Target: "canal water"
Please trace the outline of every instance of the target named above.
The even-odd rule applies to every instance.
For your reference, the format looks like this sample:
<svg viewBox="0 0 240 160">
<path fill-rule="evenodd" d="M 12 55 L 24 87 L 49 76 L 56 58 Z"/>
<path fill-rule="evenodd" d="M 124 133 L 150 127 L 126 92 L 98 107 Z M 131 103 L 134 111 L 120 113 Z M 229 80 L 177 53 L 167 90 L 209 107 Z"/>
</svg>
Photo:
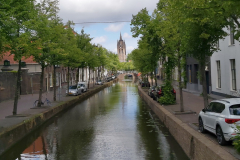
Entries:
<svg viewBox="0 0 240 160">
<path fill-rule="evenodd" d="M 188 158 L 184 152 L 168 131 L 138 95 L 137 86 L 129 80 L 125 80 L 112 85 L 111 87 L 106 88 L 88 99 L 75 106 L 63 114 L 57 116 L 32 133 L 10 149 L 5 154 L 0 156 L 0 160 L 13 160 L 17 159 L 26 160 L 142 160 L 187 160 Z"/>
</svg>

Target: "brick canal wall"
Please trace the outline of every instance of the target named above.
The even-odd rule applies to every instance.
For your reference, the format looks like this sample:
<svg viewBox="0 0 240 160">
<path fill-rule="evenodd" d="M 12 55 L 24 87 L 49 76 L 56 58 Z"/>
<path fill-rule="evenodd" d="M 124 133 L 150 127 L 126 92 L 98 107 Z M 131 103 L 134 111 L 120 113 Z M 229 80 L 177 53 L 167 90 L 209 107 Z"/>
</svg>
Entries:
<svg viewBox="0 0 240 160">
<path fill-rule="evenodd" d="M 193 129 L 185 123 L 184 123 L 173 115 L 173 114 L 168 111 L 155 101 L 154 101 L 144 92 L 140 86 L 138 86 L 138 91 L 140 96 L 148 105 L 159 118 L 165 125 L 169 130 L 170 132 L 191 160 L 235 160 L 236 158 L 234 157 L 220 146 L 220 145 L 214 143 L 204 136 L 204 135 Z"/>
<path fill-rule="evenodd" d="M 118 78 L 114 80 L 97 87 L 92 90 L 89 90 L 85 93 L 75 98 L 68 101 L 63 102 L 53 107 L 46 111 L 33 116 L 21 123 L 12 127 L 7 129 L 0 133 L 0 155 L 23 138 L 36 129 L 44 123 L 51 118 L 64 111 L 72 107 L 78 103 L 84 100 L 102 90 L 107 87 L 111 86 L 113 83 L 118 81 Z"/>
</svg>

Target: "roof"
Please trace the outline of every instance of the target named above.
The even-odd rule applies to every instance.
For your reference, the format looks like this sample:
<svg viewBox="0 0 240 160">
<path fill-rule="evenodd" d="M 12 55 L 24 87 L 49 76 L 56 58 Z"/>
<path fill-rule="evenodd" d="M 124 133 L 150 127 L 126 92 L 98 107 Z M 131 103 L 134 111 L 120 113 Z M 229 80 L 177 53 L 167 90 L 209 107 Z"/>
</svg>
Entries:
<svg viewBox="0 0 240 160">
<path fill-rule="evenodd" d="M 14 64 L 18 64 L 18 62 L 16 61 L 14 61 L 14 55 L 12 54 L 9 53 L 11 52 L 7 52 L 3 54 L 3 57 L 0 61 L 0 65 L 3 65 L 4 64 L 4 60 L 9 60 L 11 65 Z M 37 64 L 39 63 L 35 62 L 33 56 L 31 56 L 28 58 L 23 57 L 21 60 L 25 62 L 27 63 L 25 64 Z"/>
<path fill-rule="evenodd" d="M 221 99 L 212 101 L 213 102 L 219 102 L 229 105 L 240 104 L 240 98 L 229 98 L 225 99 Z"/>
</svg>

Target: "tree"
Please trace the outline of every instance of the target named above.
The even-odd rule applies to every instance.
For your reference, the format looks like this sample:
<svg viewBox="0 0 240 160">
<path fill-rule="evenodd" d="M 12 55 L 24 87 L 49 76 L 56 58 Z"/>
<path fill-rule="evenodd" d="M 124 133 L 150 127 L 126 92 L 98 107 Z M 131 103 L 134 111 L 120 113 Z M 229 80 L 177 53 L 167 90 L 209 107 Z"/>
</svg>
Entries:
<svg viewBox="0 0 240 160">
<path fill-rule="evenodd" d="M 5 1 L 4 5 L 4 9 L 6 9 L 6 11 L 3 15 L 5 20 L 1 21 L 1 25 L 0 27 L 5 36 L 5 38 L 8 43 L 4 46 L 4 50 L 8 50 L 10 53 L 14 55 L 14 60 L 18 62 L 19 63 L 17 76 L 17 80 L 15 93 L 13 111 L 13 115 L 17 115 L 17 107 L 20 89 L 21 67 L 21 60 L 23 56 L 24 56 L 28 57 L 33 49 L 31 45 L 31 34 L 29 30 L 26 26 L 25 23 L 34 18 L 35 13 L 34 8 L 34 0 L 27 0 L 29 1 L 21 0 L 14 0 L 10 1 Z M 11 8 L 8 7 L 11 6 Z"/>
<path fill-rule="evenodd" d="M 32 53 L 33 56 L 35 61 L 41 64 L 41 70 L 40 87 L 39 94 L 38 107 L 40 107 L 41 106 L 43 85 L 44 71 L 45 67 L 49 65 L 54 61 L 56 60 L 52 57 L 60 56 L 61 47 L 59 41 L 63 35 L 64 29 L 59 18 L 56 15 L 58 10 L 57 5 L 58 1 L 54 0 L 53 1 L 49 0 L 44 0 L 36 6 L 36 10 L 37 14 L 36 18 L 28 22 L 28 27 L 33 31 L 32 38 L 33 39 L 32 43 L 35 47 L 35 52 Z"/>
<path fill-rule="evenodd" d="M 84 30 L 85 29 L 82 29 L 80 34 L 77 34 L 77 47 L 82 51 L 80 57 L 81 55 L 81 61 L 78 62 L 79 66 L 78 64 L 78 76 L 79 74 L 79 68 L 82 68 L 82 81 L 84 81 L 84 68 L 87 66 L 86 61 L 86 54 L 91 48 L 91 43 L 90 43 L 92 39 L 91 37 L 90 39 L 90 35 L 85 33 Z"/>
</svg>

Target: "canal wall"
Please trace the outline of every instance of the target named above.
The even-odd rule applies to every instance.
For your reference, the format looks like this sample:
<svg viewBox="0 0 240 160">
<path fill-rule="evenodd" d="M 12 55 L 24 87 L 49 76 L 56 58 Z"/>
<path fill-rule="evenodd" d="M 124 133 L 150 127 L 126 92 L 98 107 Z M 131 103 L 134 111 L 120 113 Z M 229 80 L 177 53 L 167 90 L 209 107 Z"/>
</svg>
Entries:
<svg viewBox="0 0 240 160">
<path fill-rule="evenodd" d="M 115 80 L 106 83 L 93 89 L 89 90 L 83 94 L 72 99 L 68 101 L 65 101 L 53 107 L 52 107 L 45 111 L 41 113 L 37 114 L 22 122 L 6 129 L 0 133 L 0 155 L 2 154 L 19 141 L 26 136 L 50 119 L 60 113 L 72 107 L 78 103 L 88 98 L 97 93 L 105 88 L 110 86 L 114 83 L 118 81 L 118 79 L 113 79 Z"/>
<path fill-rule="evenodd" d="M 152 110 L 159 118 L 165 125 L 176 140 L 191 160 L 235 160 L 236 158 L 234 157 L 220 146 L 220 145 L 214 143 L 203 135 L 189 126 L 185 123 L 184 123 L 163 107 L 158 103 L 151 98 L 144 92 L 140 86 L 138 86 L 138 91 L 140 96 L 148 105 Z"/>
</svg>

